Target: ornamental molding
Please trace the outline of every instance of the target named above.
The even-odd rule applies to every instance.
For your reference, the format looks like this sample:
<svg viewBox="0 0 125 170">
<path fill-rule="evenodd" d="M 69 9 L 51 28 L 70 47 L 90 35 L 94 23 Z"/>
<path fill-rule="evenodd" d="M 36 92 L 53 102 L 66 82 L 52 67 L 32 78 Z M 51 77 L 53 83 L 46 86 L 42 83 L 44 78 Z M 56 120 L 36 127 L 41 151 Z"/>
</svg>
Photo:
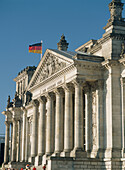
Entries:
<svg viewBox="0 0 125 170">
<path fill-rule="evenodd" d="M 101 63 L 96 62 L 98 63 L 90 61 L 83 61 L 85 60 L 78 62 L 79 61 L 74 61 L 75 66 L 80 67 L 78 68 L 83 68 L 87 70 L 93 70 L 94 69 L 95 70 L 99 70 L 104 68 L 102 67 Z M 102 59 L 102 61 L 103 61 L 103 60 Z"/>
</svg>

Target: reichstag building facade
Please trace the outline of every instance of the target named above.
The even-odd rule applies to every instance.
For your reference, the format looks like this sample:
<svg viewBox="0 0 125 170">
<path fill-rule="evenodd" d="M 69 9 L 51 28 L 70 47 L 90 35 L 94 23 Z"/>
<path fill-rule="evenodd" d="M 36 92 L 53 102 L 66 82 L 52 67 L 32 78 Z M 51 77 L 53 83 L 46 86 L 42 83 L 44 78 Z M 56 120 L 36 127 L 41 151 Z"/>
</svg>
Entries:
<svg viewBox="0 0 125 170">
<path fill-rule="evenodd" d="M 28 162 L 31 166 L 35 166 L 38 170 L 45 166 L 47 170 L 89 170 L 93 169 L 102 170 L 125 170 L 125 22 L 122 16 L 123 6 L 124 4 L 119 0 L 113 0 L 109 5 L 110 17 L 107 24 L 104 28 L 105 32 L 101 39 L 89 41 L 78 48 L 73 52 L 68 51 L 68 44 L 64 35 L 62 35 L 56 49 L 47 49 L 42 58 L 38 66 L 30 66 L 21 71 L 14 80 L 16 83 L 16 89 L 15 98 L 11 101 L 9 95 L 6 110 L 1 113 L 5 115 L 5 126 L 6 124 L 5 141 L 4 160 L 3 167 L 24 168 Z"/>
</svg>

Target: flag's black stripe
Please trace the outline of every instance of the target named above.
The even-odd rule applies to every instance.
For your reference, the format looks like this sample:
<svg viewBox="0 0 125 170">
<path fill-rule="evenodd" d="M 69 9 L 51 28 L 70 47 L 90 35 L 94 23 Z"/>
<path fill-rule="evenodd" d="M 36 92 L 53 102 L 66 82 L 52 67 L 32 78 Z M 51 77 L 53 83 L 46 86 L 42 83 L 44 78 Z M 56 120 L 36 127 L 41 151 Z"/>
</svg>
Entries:
<svg viewBox="0 0 125 170">
<path fill-rule="evenodd" d="M 29 46 L 29 47 L 34 46 L 41 46 L 42 43 L 38 43 L 30 45 Z"/>
</svg>

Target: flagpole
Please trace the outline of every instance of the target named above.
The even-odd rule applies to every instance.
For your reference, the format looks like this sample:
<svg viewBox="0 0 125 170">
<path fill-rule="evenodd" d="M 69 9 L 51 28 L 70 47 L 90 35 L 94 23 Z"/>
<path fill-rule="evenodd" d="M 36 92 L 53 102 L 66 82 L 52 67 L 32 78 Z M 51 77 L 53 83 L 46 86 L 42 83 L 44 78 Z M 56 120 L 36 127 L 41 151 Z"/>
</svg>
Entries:
<svg viewBox="0 0 125 170">
<path fill-rule="evenodd" d="M 43 41 L 41 39 L 41 49 L 42 47 Z M 41 53 L 41 60 L 42 58 L 42 51 Z"/>
</svg>

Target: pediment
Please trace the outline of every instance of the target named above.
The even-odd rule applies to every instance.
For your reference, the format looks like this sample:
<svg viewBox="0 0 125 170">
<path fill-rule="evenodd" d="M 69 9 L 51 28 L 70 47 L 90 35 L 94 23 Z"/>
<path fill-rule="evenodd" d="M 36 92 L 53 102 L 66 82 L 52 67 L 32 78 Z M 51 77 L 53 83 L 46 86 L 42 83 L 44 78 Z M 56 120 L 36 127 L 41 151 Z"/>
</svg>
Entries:
<svg viewBox="0 0 125 170">
<path fill-rule="evenodd" d="M 70 58 L 66 58 L 68 57 L 59 54 L 55 52 L 48 49 L 45 53 L 38 66 L 30 82 L 29 87 L 30 88 L 50 77 L 57 72 L 58 72 L 66 67 L 72 63 L 74 61 Z"/>
</svg>

